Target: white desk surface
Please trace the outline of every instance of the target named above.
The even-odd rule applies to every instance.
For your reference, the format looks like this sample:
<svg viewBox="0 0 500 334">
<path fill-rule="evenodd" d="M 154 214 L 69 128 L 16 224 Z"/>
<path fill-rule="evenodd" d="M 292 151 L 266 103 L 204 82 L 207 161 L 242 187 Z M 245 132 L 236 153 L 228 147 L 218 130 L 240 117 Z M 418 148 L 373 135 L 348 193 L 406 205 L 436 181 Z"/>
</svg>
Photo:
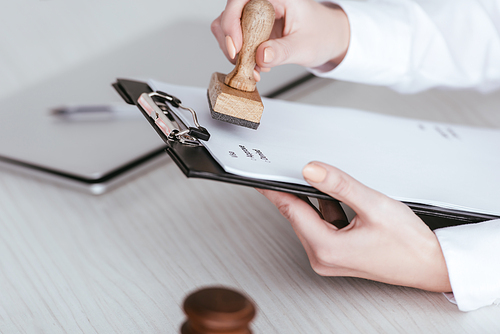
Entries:
<svg viewBox="0 0 500 334">
<path fill-rule="evenodd" d="M 203 180 L 187 179 L 173 163 L 168 163 L 107 194 L 96 197 L 14 172 L 0 171 L 0 333 L 176 333 L 184 319 L 181 306 L 184 296 L 197 288 L 210 285 L 223 285 L 245 291 L 255 302 L 259 310 L 253 325 L 254 333 L 421 333 L 490 333 L 500 331 L 500 308 L 495 306 L 464 314 L 439 294 L 352 278 L 327 278 L 318 276 L 311 270 L 305 253 L 289 224 L 265 198 L 251 188 Z M 37 2 L 21 0 L 10 3 L 0 14 L 2 22 L 13 29 L 4 29 L 0 36 L 2 47 L 0 54 L 0 97 L 8 96 L 124 44 L 146 32 L 187 17 L 207 23 L 220 12 L 225 1 L 209 2 L 200 0 L 181 2 L 150 0 L 139 2 L 122 0 L 73 2 L 54 0 Z M 285 96 L 289 99 L 315 103 L 361 107 L 370 110 L 412 115 L 418 110 L 422 117 L 500 128 L 499 95 L 486 98 L 474 93 L 460 94 L 429 94 L 405 97 L 381 89 L 317 80 Z"/>
<path fill-rule="evenodd" d="M 259 311 L 253 325 L 254 333 L 399 333 L 403 332 L 460 333 L 486 333 L 500 330 L 500 307 L 494 306 L 463 314 L 440 294 L 352 278 L 328 278 L 317 276 L 310 267 L 305 253 L 289 224 L 268 201 L 254 189 L 204 180 L 187 179 L 173 163 L 167 164 L 107 194 L 96 197 L 10 172 L 0 172 L 0 328 L 1 333 L 175 333 L 185 318 L 180 307 L 184 297 L 196 288 L 212 285 L 223 285 L 245 291 L 256 303 Z M 361 97 L 386 100 L 390 97 L 414 111 L 427 102 L 425 117 L 444 117 L 451 107 L 460 123 L 467 119 L 471 106 L 465 102 L 467 94 L 431 93 L 404 98 L 382 89 L 318 80 L 287 97 L 303 100 L 313 97 L 315 102 L 334 103 L 331 96 L 336 94 L 338 103 L 357 103 Z M 491 106 L 498 105 L 498 95 L 482 98 Z M 490 108 L 484 107 L 477 118 L 486 119 Z M 455 100 L 457 104 L 446 102 L 447 98 Z M 500 123 L 487 122 L 499 128 Z M 473 100 L 474 92 L 467 100 Z"/>
</svg>

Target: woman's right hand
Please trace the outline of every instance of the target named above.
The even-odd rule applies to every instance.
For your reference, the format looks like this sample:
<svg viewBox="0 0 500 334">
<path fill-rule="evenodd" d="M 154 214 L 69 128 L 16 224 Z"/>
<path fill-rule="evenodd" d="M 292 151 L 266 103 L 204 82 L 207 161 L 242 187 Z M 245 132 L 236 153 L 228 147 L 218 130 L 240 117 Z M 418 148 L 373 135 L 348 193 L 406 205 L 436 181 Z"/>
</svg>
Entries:
<svg viewBox="0 0 500 334">
<path fill-rule="evenodd" d="M 321 4 L 311 0 L 269 0 L 275 8 L 275 23 L 269 40 L 261 44 L 257 49 L 256 60 L 258 70 L 267 71 L 276 66 L 284 64 L 296 64 L 308 67 L 316 67 L 324 65 L 333 68 L 341 62 L 347 51 L 350 37 L 349 24 L 346 14 L 338 6 Z M 236 59 L 236 55 L 241 49 L 243 40 L 240 20 L 243 9 L 248 0 L 228 0 L 225 10 L 212 24 L 211 29 L 217 40 L 221 49 L 228 59 L 234 64 Z"/>
</svg>

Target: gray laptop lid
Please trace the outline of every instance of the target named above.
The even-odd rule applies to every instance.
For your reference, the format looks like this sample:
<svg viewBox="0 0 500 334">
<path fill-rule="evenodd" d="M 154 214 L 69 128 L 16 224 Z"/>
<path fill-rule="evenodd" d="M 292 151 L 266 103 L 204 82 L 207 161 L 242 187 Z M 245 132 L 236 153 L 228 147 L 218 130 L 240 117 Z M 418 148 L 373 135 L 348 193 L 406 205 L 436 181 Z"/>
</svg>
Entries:
<svg viewBox="0 0 500 334">
<path fill-rule="evenodd" d="M 99 190 L 90 190 L 94 193 L 101 193 L 107 189 L 102 185 L 149 160 L 162 155 L 163 143 L 137 110 L 137 117 L 118 118 L 99 121 L 64 121 L 50 114 L 50 109 L 68 105 L 126 105 L 110 84 L 118 78 L 146 80 L 150 78 L 178 84 L 207 87 L 210 76 L 214 71 L 229 72 L 233 67 L 220 52 L 207 24 L 192 22 L 180 22 L 162 28 L 70 70 L 0 101 L 0 164 L 14 168 L 44 173 L 56 179 L 79 183 L 84 187 L 100 184 Z M 265 95 L 306 74 L 302 68 L 286 66 L 264 75 L 259 87 L 261 94 Z"/>
</svg>

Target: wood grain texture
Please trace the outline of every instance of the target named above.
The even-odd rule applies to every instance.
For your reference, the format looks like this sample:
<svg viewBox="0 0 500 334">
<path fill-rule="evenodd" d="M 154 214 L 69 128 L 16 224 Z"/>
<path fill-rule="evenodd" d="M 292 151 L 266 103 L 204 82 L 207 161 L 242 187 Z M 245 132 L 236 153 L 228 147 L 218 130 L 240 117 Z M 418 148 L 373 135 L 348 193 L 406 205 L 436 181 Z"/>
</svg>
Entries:
<svg viewBox="0 0 500 334">
<path fill-rule="evenodd" d="M 188 293 L 205 286 L 222 285 L 245 292 L 255 301 L 258 311 L 252 326 L 254 333 L 472 333 L 494 332 L 498 327 L 500 307 L 489 307 L 467 314 L 459 311 L 440 294 L 383 284 L 360 279 L 320 277 L 312 271 L 305 253 L 289 224 L 267 200 L 253 189 L 205 180 L 186 179 L 174 164 L 168 164 L 102 197 L 94 197 L 11 173 L 0 174 L 0 333 L 176 333 L 184 320 L 182 301 Z"/>
<path fill-rule="evenodd" d="M 241 25 L 243 41 L 241 51 L 239 52 L 235 68 L 226 76 L 225 81 L 226 85 L 236 89 L 248 92 L 254 92 L 256 84 L 253 73 L 256 63 L 256 50 L 261 43 L 269 39 L 275 19 L 275 13 L 273 5 L 268 0 L 251 0 L 244 7 L 241 19 Z"/>
<path fill-rule="evenodd" d="M 265 0 L 251 0 L 244 7 L 241 20 L 241 24 L 243 36 L 243 43 L 242 48 L 238 55 L 237 62 L 235 68 L 226 76 L 219 73 L 214 73 L 211 78 L 208 90 L 208 95 L 212 111 L 212 117 L 224 121 L 256 129 L 260 123 L 261 118 L 264 107 L 261 101 L 256 85 L 253 72 L 256 64 L 255 57 L 258 46 L 263 42 L 268 40 L 274 23 L 275 13 L 272 4 Z"/>
<path fill-rule="evenodd" d="M 254 300 L 258 310 L 251 328 L 256 333 L 499 333 L 500 306 L 488 307 L 464 314 L 439 294 L 352 278 L 323 278 L 313 272 L 302 247 L 289 224 L 267 200 L 253 189 L 206 180 L 187 179 L 172 162 L 138 178 L 106 195 L 95 197 L 58 186 L 38 179 L 0 170 L 0 333 L 177 333 L 183 321 L 182 302 L 187 294 L 203 286 L 222 285 L 243 291 Z M 353 107 L 384 113 L 464 124 L 500 128 L 500 93 L 485 95 L 471 91 L 453 92 L 432 91 L 404 97 L 387 89 L 319 79 L 289 93 L 286 99 L 302 102 Z M 69 42 L 50 34 L 54 44 L 43 48 L 28 41 L 18 49 L 12 48 L 8 37 L 22 37 L 21 32 L 5 30 L 6 61 L 0 63 L 5 76 L 0 82 L 4 88 L 9 77 L 15 77 L 14 86 L 24 88 L 45 75 L 44 69 L 52 73 L 80 60 L 59 52 Z M 98 1 L 78 4 L 88 9 L 81 16 L 76 9 L 71 15 L 61 9 L 51 11 L 47 7 L 42 16 L 26 15 L 42 6 L 70 6 L 68 2 L 41 2 L 35 5 L 22 0 L 24 34 L 38 40 L 37 30 L 48 16 L 88 20 L 88 25 L 66 25 L 83 31 L 79 34 L 70 30 L 68 37 L 87 48 L 94 45 L 82 37 L 97 36 L 105 26 L 91 27 L 93 21 L 88 19 Z M 18 55 L 44 55 L 30 67 L 24 66 L 32 60 Z M 105 15 L 100 22 L 107 22 L 114 17 Z M 100 49 L 96 46 L 88 49 L 93 55 Z M 6 8 L 10 10 L 18 2 L 11 2 Z M 151 9 L 140 12 L 145 18 Z M 48 57 L 51 51 L 59 57 Z M 0 17 L 10 16 L 8 10 Z"/>
<path fill-rule="evenodd" d="M 209 101 L 214 111 L 236 118 L 245 120 L 256 123 L 260 123 L 260 121 L 264 107 L 260 96 L 257 89 L 252 92 L 245 92 L 227 86 L 224 82 L 225 75 L 217 72 L 211 76 L 211 78 L 208 90 Z"/>
</svg>

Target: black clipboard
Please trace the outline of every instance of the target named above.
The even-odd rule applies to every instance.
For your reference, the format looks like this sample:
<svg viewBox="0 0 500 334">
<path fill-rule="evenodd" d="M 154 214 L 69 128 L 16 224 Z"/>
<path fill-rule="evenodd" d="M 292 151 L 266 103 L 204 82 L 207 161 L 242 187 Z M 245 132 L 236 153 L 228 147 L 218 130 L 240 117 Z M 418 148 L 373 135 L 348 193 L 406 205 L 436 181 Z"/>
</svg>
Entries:
<svg viewBox="0 0 500 334">
<path fill-rule="evenodd" d="M 228 173 L 221 167 L 204 146 L 186 143 L 166 135 L 150 116 L 144 105 L 139 102 L 144 93 L 152 95 L 158 95 L 172 104 L 176 106 L 181 103 L 176 98 L 163 92 L 154 92 L 147 83 L 143 82 L 125 79 L 117 79 L 113 86 L 126 103 L 136 105 L 167 146 L 165 150 L 176 164 L 187 177 L 208 179 L 258 188 L 287 192 L 297 195 L 330 200 L 334 199 L 312 187 L 296 184 L 250 178 Z M 422 204 L 405 202 L 431 229 L 480 222 L 500 218 L 496 216 L 449 209 Z M 171 109 L 169 109 L 167 103 L 160 103 L 153 99 L 154 103 L 162 105 L 162 111 L 166 114 L 171 114 L 170 121 L 178 121 Z M 198 129 L 191 128 L 191 134 Z M 207 130 L 200 127 L 202 132 Z"/>
</svg>

